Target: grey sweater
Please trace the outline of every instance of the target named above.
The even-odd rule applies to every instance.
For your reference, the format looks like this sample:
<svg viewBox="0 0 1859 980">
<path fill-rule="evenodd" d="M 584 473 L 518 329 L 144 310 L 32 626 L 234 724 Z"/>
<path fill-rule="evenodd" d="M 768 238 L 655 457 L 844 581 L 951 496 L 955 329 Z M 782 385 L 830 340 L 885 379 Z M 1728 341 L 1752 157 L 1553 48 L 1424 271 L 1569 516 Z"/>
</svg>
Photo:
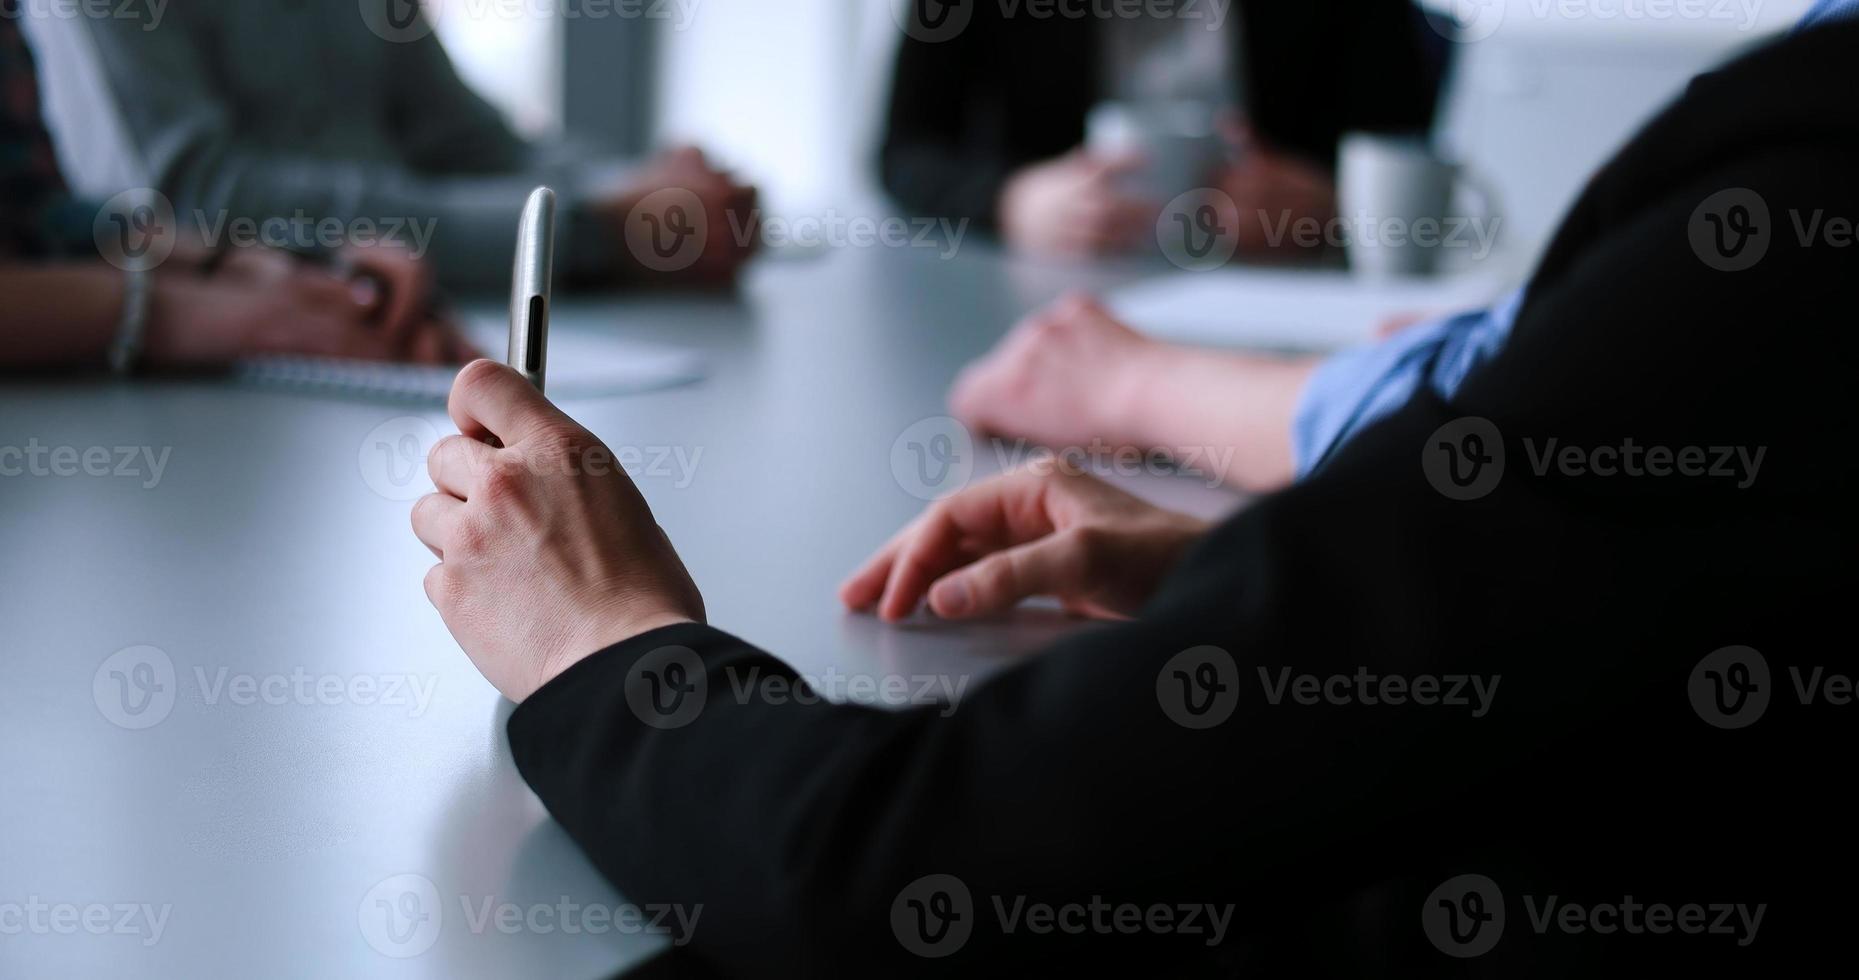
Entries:
<svg viewBox="0 0 1859 980">
<path fill-rule="evenodd" d="M 104 74 L 149 181 L 171 198 L 184 223 L 198 221 L 210 237 L 265 218 L 297 222 L 291 229 L 273 220 L 271 231 L 319 245 L 340 222 L 343 237 L 394 235 L 411 248 L 427 248 L 443 283 L 462 288 L 493 287 L 508 281 L 517 215 L 527 192 L 540 182 L 553 185 L 564 202 L 566 272 L 584 276 L 611 267 L 614 245 L 585 213 L 592 182 L 570 154 L 540 150 L 515 135 L 495 109 L 463 84 L 438 40 L 422 22 L 397 31 L 385 12 L 407 10 L 407 0 L 367 0 L 361 9 L 354 0 L 178 0 L 153 31 L 142 20 L 89 18 Z"/>
</svg>

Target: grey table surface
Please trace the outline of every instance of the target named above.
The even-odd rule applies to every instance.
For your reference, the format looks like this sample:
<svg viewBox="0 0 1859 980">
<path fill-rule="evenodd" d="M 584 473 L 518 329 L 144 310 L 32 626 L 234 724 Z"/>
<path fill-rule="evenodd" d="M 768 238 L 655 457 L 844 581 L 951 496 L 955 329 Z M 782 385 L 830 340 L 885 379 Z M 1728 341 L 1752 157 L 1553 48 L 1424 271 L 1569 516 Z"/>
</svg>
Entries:
<svg viewBox="0 0 1859 980">
<path fill-rule="evenodd" d="M 62 468 L 0 476 L 0 977 L 608 976 L 662 948 L 545 812 L 514 771 L 502 730 L 510 708 L 472 668 L 425 599 L 420 580 L 433 559 L 408 531 L 409 501 L 429 485 L 407 433 L 453 431 L 442 410 L 257 389 L 223 380 L 0 382 L 0 447 L 108 451 Z M 572 414 L 615 447 L 634 447 L 637 481 L 704 592 L 712 621 L 781 655 L 836 696 L 883 699 L 885 679 L 978 679 L 1077 624 L 1035 607 L 995 624 L 886 626 L 840 609 L 833 592 L 840 578 L 924 505 L 917 479 L 952 377 L 1024 314 L 1070 288 L 1102 286 L 1152 269 L 1081 269 L 1014 260 L 971 245 L 951 260 L 921 249 L 850 249 L 811 261 L 764 262 L 731 298 L 649 297 L 563 303 L 557 333 L 602 332 L 705 352 L 705 381 L 657 393 L 565 403 Z M 1138 491 L 1211 516 L 1239 501 L 1192 478 L 1141 476 Z M 967 452 L 978 478 L 1018 451 L 980 444 Z M 117 446 L 149 450 L 119 476 Z"/>
</svg>

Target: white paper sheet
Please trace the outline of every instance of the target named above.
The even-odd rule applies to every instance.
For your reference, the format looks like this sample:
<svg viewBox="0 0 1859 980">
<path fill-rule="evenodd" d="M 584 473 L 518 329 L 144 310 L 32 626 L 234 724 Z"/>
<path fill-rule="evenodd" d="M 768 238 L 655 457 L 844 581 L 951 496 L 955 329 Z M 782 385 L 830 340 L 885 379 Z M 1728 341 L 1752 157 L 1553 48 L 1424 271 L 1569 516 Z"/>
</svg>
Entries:
<svg viewBox="0 0 1859 980">
<path fill-rule="evenodd" d="M 584 331 L 551 331 L 546 393 L 555 401 L 634 394 L 692 383 L 704 377 L 703 359 L 694 352 L 627 342 L 615 337 L 591 335 Z M 458 368 L 421 366 L 341 359 L 297 356 L 269 356 L 244 360 L 235 368 L 235 377 L 245 383 L 341 397 L 444 404 Z M 503 328 L 480 322 L 468 329 L 472 339 L 488 356 L 502 358 L 508 338 Z"/>
<path fill-rule="evenodd" d="M 1124 321 L 1151 336 L 1177 343 L 1247 349 L 1326 352 L 1371 340 L 1377 327 L 1391 317 L 1406 314 L 1448 314 L 1485 305 L 1503 295 L 1510 285 L 1489 276 L 1474 276 L 1421 280 L 1367 281 L 1341 271 L 1300 271 L 1234 269 L 1200 273 L 1182 272 L 1145 280 L 1108 292 L 1106 302 Z"/>
</svg>

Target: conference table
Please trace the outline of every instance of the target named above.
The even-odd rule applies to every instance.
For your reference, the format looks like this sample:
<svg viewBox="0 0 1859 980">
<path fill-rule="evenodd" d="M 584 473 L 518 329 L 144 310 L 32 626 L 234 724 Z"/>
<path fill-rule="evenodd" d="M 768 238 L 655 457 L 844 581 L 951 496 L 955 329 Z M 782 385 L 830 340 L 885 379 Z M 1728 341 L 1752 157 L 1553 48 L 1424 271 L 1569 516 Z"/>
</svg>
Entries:
<svg viewBox="0 0 1859 980">
<path fill-rule="evenodd" d="M 0 383 L 0 447 L 38 448 L 37 467 L 15 461 L 0 490 L 0 976 L 606 977 L 652 957 L 671 941 L 595 871 L 515 773 L 503 732 L 511 708 L 465 658 L 422 592 L 433 557 L 409 532 L 410 501 L 428 488 L 420 456 L 434 434 L 453 431 L 442 407 L 265 388 L 222 378 L 121 381 L 78 378 Z M 733 294 L 565 298 L 555 314 L 558 346 L 582 335 L 698 352 L 702 380 L 645 394 L 565 400 L 562 407 L 617 449 L 702 590 L 711 621 L 785 658 L 829 696 L 891 705 L 915 699 L 926 681 L 976 683 L 1080 623 L 1038 604 L 988 624 L 953 625 L 923 617 L 896 628 L 839 607 L 836 583 L 941 490 L 928 476 L 979 479 L 1024 455 L 1025 447 L 963 441 L 943 414 L 950 380 L 1027 312 L 1074 288 L 1103 289 L 1157 272 L 1146 262 L 1084 268 L 1008 257 L 971 242 L 954 255 L 914 248 L 846 248 L 818 258 L 764 261 Z M 1151 473 L 1119 479 L 1150 498 L 1211 517 L 1241 506 L 1241 498 L 1192 476 Z"/>
<path fill-rule="evenodd" d="M 515 774 L 502 731 L 510 706 L 476 673 L 423 595 L 422 576 L 434 559 L 408 530 L 410 501 L 428 488 L 420 459 L 433 434 L 453 431 L 442 407 L 279 390 L 221 379 L 13 381 L 0 386 L 0 446 L 40 450 L 36 467 L 20 454 L 0 484 L 4 656 L 0 666 L 0 974 L 11 976 L 609 976 L 669 943 L 637 921 L 587 910 L 625 907 Z M 556 314 L 557 351 L 579 332 L 699 352 L 703 379 L 663 391 L 566 401 L 563 407 L 617 450 L 703 591 L 711 620 L 778 653 L 833 697 L 915 696 L 919 678 L 978 680 L 1077 624 L 1039 607 L 983 626 L 883 625 L 836 603 L 835 584 L 926 503 L 918 463 L 971 465 L 976 480 L 1025 450 L 965 443 L 954 460 L 920 456 L 951 430 L 943 397 L 958 368 L 987 349 L 1019 316 L 1071 288 L 1102 286 L 1145 271 L 1014 262 L 972 244 L 952 258 L 918 249 L 857 249 L 765 263 L 733 295 L 565 299 Z M 1193 479 L 1159 479 L 1146 492 L 1213 514 L 1236 500 Z"/>
</svg>

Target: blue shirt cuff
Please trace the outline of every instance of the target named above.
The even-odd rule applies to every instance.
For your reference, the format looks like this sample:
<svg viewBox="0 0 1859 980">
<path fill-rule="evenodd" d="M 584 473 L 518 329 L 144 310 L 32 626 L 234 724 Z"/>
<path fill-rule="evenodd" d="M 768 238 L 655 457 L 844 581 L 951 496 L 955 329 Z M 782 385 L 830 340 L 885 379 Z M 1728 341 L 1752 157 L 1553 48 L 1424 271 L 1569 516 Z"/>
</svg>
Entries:
<svg viewBox="0 0 1859 980">
<path fill-rule="evenodd" d="M 1337 353 L 1319 366 L 1305 386 L 1294 417 L 1292 436 L 1297 478 L 1305 478 L 1356 433 L 1405 405 L 1424 384 L 1443 398 L 1450 398 L 1474 369 L 1492 359 L 1503 347 L 1523 301 L 1523 290 L 1517 290 L 1491 309 L 1468 312 L 1407 328 L 1389 339 Z"/>
</svg>

